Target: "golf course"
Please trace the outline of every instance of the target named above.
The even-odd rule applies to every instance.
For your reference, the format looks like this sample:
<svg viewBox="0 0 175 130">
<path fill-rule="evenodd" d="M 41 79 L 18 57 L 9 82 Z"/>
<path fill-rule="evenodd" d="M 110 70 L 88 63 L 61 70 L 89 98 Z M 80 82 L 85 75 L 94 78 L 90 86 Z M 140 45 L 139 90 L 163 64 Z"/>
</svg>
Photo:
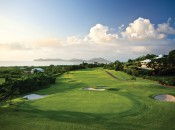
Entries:
<svg viewBox="0 0 175 130">
<path fill-rule="evenodd" d="M 54 129 L 63 130 L 175 130 L 175 102 L 167 102 L 156 100 L 153 97 L 160 94 L 166 94 L 175 95 L 175 88 L 161 85 L 154 81 L 144 79 L 136 77 L 136 80 L 131 80 L 132 76 L 120 71 L 108 70 L 100 68 L 96 68 L 94 69 L 86 69 L 69 72 L 57 77 L 56 82 L 48 88 L 33 92 L 28 94 L 45 95 L 44 98 L 33 100 L 28 100 L 23 98 L 26 94 L 12 100 L 13 105 L 8 105 L 8 103 L 0 106 L 0 130 L 19 130 L 21 129 L 26 130 Z M 2 78 L 0 82 L 4 82 Z M 88 90 L 87 88 L 94 88 Z"/>
</svg>

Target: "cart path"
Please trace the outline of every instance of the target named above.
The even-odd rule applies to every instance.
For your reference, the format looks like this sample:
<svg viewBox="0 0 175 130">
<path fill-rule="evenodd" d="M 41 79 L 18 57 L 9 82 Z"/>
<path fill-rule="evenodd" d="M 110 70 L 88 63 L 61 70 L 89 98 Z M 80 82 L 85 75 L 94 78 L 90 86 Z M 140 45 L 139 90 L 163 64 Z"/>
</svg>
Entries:
<svg viewBox="0 0 175 130">
<path fill-rule="evenodd" d="M 115 76 L 111 73 L 105 70 L 106 73 L 115 79 L 119 80 L 119 78 Z"/>
</svg>

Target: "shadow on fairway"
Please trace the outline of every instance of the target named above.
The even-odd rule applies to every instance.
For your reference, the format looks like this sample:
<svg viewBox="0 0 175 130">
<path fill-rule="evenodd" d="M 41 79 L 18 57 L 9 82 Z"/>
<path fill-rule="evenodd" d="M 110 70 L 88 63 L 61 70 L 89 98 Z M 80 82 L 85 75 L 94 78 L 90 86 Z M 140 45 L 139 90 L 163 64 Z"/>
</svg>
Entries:
<svg viewBox="0 0 175 130">
<path fill-rule="evenodd" d="M 27 119 L 28 117 L 29 119 L 34 117 L 39 118 L 42 122 L 42 118 L 44 120 L 45 118 L 58 122 L 65 122 L 70 123 L 81 124 L 89 126 L 96 126 L 98 123 L 101 127 L 112 130 L 119 129 L 127 129 L 129 128 L 131 130 L 142 128 L 144 126 L 133 124 L 132 123 L 132 128 L 130 127 L 130 123 L 121 118 L 123 118 L 124 114 L 121 115 L 117 113 L 115 114 L 105 114 L 87 113 L 80 112 L 61 110 L 62 111 L 50 110 L 42 110 L 28 104 L 25 104 L 24 107 L 18 106 L 16 109 L 15 107 L 10 109 L 8 109 L 9 113 L 8 111 L 9 114 L 17 115 L 18 113 L 23 114 L 23 118 Z M 33 120 L 32 120 L 27 123 L 32 122 L 33 122 Z M 127 110 L 126 114 L 127 113 L 130 115 Z M 126 116 L 128 116 L 129 115 L 124 115 Z M 7 109 L 5 110 L 7 111 Z M 21 108 L 18 108 L 19 107 Z"/>
<path fill-rule="evenodd" d="M 72 91 L 72 90 L 81 88 L 83 86 L 87 86 L 87 85 L 77 80 L 67 78 L 63 77 L 65 78 L 58 78 L 56 84 L 52 85 L 48 88 L 37 91 L 36 92 L 36 93 L 43 94 L 47 94 L 47 95 L 51 94 L 60 93 L 64 93 L 68 91 Z"/>
</svg>

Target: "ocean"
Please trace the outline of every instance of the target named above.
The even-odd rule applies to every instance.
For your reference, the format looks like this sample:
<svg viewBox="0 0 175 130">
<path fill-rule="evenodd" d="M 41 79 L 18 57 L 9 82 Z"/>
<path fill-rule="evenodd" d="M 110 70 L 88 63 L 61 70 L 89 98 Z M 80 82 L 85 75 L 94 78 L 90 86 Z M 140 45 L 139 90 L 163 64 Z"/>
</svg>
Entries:
<svg viewBox="0 0 175 130">
<path fill-rule="evenodd" d="M 2 67 L 9 66 L 7 67 L 12 66 L 43 66 L 58 65 L 78 65 L 82 63 L 83 62 L 77 62 L 63 61 L 0 61 L 0 67 Z"/>
</svg>

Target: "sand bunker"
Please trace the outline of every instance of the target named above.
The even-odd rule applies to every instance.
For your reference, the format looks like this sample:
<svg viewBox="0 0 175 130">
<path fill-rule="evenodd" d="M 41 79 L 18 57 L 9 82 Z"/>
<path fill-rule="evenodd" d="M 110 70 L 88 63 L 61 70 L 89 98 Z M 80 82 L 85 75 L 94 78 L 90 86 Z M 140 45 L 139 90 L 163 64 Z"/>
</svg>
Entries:
<svg viewBox="0 0 175 130">
<path fill-rule="evenodd" d="M 175 97 L 171 95 L 165 94 L 161 94 L 163 95 L 158 95 L 154 97 L 156 100 L 164 101 L 171 102 L 175 102 Z"/>
<path fill-rule="evenodd" d="M 105 91 L 105 89 L 101 88 L 93 88 L 87 87 L 89 88 L 83 88 L 83 90 L 96 91 Z"/>
<path fill-rule="evenodd" d="M 29 94 L 31 95 L 27 95 L 22 98 L 25 98 L 29 100 L 34 100 L 43 98 L 47 95 L 41 95 L 33 94 Z"/>
</svg>

